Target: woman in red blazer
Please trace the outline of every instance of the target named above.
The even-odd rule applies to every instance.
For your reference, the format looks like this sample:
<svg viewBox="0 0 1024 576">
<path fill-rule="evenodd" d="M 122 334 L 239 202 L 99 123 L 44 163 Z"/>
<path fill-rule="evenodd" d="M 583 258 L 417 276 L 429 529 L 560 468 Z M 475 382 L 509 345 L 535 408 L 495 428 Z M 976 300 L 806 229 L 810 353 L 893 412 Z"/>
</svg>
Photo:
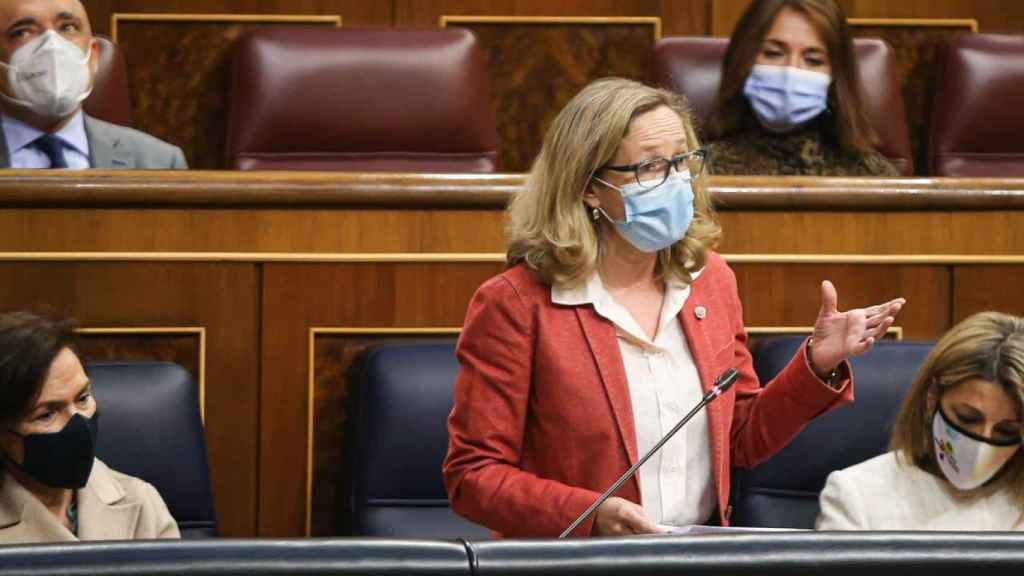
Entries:
<svg viewBox="0 0 1024 576">
<path fill-rule="evenodd" d="M 509 206 L 509 269 L 480 286 L 470 304 L 457 352 L 460 363 L 449 427 L 450 443 L 443 474 L 454 511 L 505 536 L 556 537 L 696 402 L 722 372 L 736 367 L 741 379 L 671 442 L 573 533 L 578 536 L 650 533 L 675 520 L 728 524 L 729 469 L 731 465 L 751 466 L 780 449 L 813 417 L 852 399 L 852 375 L 845 358 L 866 352 L 893 322 L 904 300 L 839 313 L 834 286 L 822 283 L 822 304 L 812 337 L 769 387 L 762 388 L 753 372 L 734 274 L 713 248 L 721 235 L 707 194 L 699 184 L 704 159 L 684 103 L 677 95 L 624 79 L 604 79 L 589 85 L 565 107 L 550 127 L 527 184 Z"/>
</svg>

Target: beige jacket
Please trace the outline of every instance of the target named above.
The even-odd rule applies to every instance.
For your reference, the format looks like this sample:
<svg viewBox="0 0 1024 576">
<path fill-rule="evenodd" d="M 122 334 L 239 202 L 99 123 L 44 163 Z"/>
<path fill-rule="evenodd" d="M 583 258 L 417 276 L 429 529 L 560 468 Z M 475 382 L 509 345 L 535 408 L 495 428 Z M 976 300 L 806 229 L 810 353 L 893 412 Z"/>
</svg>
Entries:
<svg viewBox="0 0 1024 576">
<path fill-rule="evenodd" d="M 0 544 L 58 542 L 85 540 L 112 540 L 174 538 L 180 537 L 178 527 L 162 499 L 153 486 L 137 478 L 114 471 L 97 459 L 94 463 L 87 485 L 76 492 L 79 528 L 77 537 L 52 515 L 41 502 L 9 474 L 0 474 Z"/>
<path fill-rule="evenodd" d="M 901 530 L 1014 531 L 1024 530 L 1024 509 L 1006 489 L 980 494 L 964 494 L 944 479 L 897 459 L 894 452 L 889 452 L 859 464 L 830 474 L 820 497 L 820 512 L 816 526 L 818 530 Z"/>
</svg>

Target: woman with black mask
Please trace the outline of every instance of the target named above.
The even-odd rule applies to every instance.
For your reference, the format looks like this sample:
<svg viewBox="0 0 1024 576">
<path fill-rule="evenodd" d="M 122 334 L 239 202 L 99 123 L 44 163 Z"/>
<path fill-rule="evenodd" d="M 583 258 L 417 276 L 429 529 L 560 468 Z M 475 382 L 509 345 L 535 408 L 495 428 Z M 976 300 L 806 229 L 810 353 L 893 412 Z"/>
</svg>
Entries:
<svg viewBox="0 0 1024 576">
<path fill-rule="evenodd" d="M 89 379 L 73 347 L 73 333 L 69 324 L 51 321 L 26 312 L 0 314 L 0 460 L 0 544 L 68 541 L 179 538 L 178 527 L 157 491 L 144 481 L 112 470 L 94 457 L 99 418 Z"/>
</svg>

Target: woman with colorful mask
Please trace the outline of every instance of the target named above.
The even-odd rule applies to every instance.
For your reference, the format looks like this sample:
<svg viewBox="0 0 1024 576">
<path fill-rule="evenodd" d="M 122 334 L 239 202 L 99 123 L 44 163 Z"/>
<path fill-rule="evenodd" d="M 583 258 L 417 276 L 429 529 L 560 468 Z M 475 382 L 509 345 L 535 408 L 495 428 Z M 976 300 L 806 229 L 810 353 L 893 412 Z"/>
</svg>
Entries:
<svg viewBox="0 0 1024 576">
<path fill-rule="evenodd" d="M 973 315 L 951 329 L 933 348 L 917 375 L 895 423 L 890 452 L 830 475 L 820 498 L 821 510 L 816 527 L 822 530 L 1024 530 L 1024 457 L 1021 453 L 1022 403 L 1024 399 L 1024 319 L 994 312 Z"/>
<path fill-rule="evenodd" d="M 141 480 L 112 470 L 94 457 L 100 418 L 88 378 L 74 350 L 71 327 L 24 312 L 0 314 L 0 500 L 0 544 L 96 540 L 179 538 L 178 527 L 155 488 Z"/>
<path fill-rule="evenodd" d="M 834 287 L 826 280 L 814 334 L 772 384 L 762 389 L 752 369 L 735 278 L 730 268 L 713 250 L 721 232 L 701 180 L 704 155 L 681 97 L 625 79 L 604 79 L 591 84 L 570 101 L 552 123 L 526 185 L 509 206 L 507 270 L 481 285 L 470 303 L 457 351 L 460 364 L 448 426 L 450 442 L 443 472 L 451 504 L 457 513 L 504 536 L 555 537 L 710 391 L 715 379 L 732 368 L 740 372 L 739 380 L 695 418 L 575 531 L 572 535 L 620 535 L 660 531 L 659 525 L 728 524 L 729 466 L 750 466 L 782 447 L 810 418 L 852 399 L 852 382 L 847 357 L 867 351 L 892 323 L 904 300 L 841 313 Z"/>
<path fill-rule="evenodd" d="M 852 39 L 842 9 L 832 0 L 754 0 L 745 11 L 734 30 L 723 63 L 721 84 L 708 125 L 710 171 L 716 174 L 743 175 L 809 175 L 836 176 L 853 175 L 898 176 L 897 170 L 873 148 L 876 138 L 862 103 L 861 85 Z"/>
</svg>

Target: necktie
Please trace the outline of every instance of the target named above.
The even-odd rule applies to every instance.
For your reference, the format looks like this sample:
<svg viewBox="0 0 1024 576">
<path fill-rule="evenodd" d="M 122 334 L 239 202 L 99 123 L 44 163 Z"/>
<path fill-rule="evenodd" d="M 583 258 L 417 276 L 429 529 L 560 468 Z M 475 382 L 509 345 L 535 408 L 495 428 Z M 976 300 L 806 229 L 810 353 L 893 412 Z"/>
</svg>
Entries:
<svg viewBox="0 0 1024 576">
<path fill-rule="evenodd" d="M 42 151 L 50 159 L 50 168 L 69 168 L 63 150 L 63 144 L 59 137 L 52 134 L 44 134 L 32 142 L 34 146 Z"/>
</svg>

